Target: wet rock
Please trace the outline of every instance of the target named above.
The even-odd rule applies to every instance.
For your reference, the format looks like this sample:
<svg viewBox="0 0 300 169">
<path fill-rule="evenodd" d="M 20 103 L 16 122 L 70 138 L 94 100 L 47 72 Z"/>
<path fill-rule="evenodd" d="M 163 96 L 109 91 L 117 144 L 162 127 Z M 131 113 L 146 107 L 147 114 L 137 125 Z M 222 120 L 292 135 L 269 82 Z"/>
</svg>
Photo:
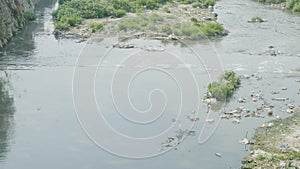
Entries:
<svg viewBox="0 0 300 169">
<path fill-rule="evenodd" d="M 279 91 L 276 91 L 274 90 L 270 93 L 275 94 L 279 94 Z"/>
<path fill-rule="evenodd" d="M 265 20 L 260 17 L 256 16 L 257 17 L 254 17 L 247 21 L 249 23 L 259 23 L 266 22 L 266 20 Z"/>
<path fill-rule="evenodd" d="M 132 44 L 114 44 L 113 47 L 116 48 L 127 49 L 136 47 Z"/>
<path fill-rule="evenodd" d="M 291 109 L 289 108 L 285 111 L 290 114 L 291 114 L 295 112 L 294 109 Z"/>
<path fill-rule="evenodd" d="M 246 103 L 246 98 L 239 98 L 238 101 L 238 103 Z"/>
</svg>

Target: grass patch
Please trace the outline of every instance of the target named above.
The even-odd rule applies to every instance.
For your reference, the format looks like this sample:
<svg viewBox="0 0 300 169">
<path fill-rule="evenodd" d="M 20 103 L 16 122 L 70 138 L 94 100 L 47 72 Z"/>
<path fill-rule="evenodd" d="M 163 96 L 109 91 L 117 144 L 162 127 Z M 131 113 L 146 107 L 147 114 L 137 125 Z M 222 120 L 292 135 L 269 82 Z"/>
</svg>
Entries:
<svg viewBox="0 0 300 169">
<path fill-rule="evenodd" d="M 34 11 L 26 11 L 24 14 L 24 18 L 28 21 L 33 21 L 37 19 L 37 16 Z"/>
<path fill-rule="evenodd" d="M 91 30 L 93 33 L 99 30 L 103 30 L 104 26 L 104 24 L 100 23 L 91 23 L 89 26 Z"/>
<path fill-rule="evenodd" d="M 156 30 L 157 24 L 162 24 L 164 20 L 164 18 L 163 17 L 156 14 L 152 14 L 150 15 L 140 15 L 137 17 L 124 19 L 119 22 L 118 25 L 118 29 L 121 30 L 125 31 L 132 30 L 143 31 L 152 30 Z"/>
</svg>

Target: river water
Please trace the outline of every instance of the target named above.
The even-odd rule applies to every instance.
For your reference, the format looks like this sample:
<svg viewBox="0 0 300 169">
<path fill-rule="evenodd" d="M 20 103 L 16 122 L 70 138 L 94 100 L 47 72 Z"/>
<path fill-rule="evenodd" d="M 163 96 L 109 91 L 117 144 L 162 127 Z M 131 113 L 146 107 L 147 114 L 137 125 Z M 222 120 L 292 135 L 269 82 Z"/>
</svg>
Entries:
<svg viewBox="0 0 300 169">
<path fill-rule="evenodd" d="M 109 169 L 160 168 L 188 169 L 195 168 L 215 169 L 220 168 L 239 168 L 241 159 L 249 153 L 248 148 L 238 142 L 248 133 L 248 139 L 262 123 L 276 118 L 275 117 L 255 118 L 243 118 L 239 124 L 234 124 L 229 120 L 222 120 L 210 139 L 203 144 L 199 144 L 198 138 L 206 116 L 206 104 L 200 102 L 209 80 L 217 77 L 206 72 L 219 74 L 219 68 L 235 70 L 239 75 L 256 74 L 263 79 L 259 80 L 254 77 L 242 80 L 242 86 L 224 110 L 230 110 L 242 106 L 254 110 L 262 101 L 253 103 L 249 96 L 251 91 L 263 93 L 266 101 L 275 106 L 274 113 L 287 118 L 286 105 L 291 103 L 299 107 L 300 99 L 299 95 L 300 83 L 299 63 L 300 51 L 300 16 L 265 6 L 251 1 L 239 0 L 217 2 L 215 12 L 219 15 L 218 19 L 230 32 L 228 36 L 218 39 L 192 44 L 188 47 L 179 43 L 165 43 L 153 40 L 129 40 L 137 47 L 133 49 L 125 49 L 109 48 L 119 39 L 109 38 L 91 42 L 80 42 L 75 39 L 57 39 L 51 34 L 53 27 L 50 14 L 55 7 L 55 1 L 44 1 L 38 4 L 39 13 L 42 14 L 36 22 L 28 24 L 0 53 L 1 80 L 0 118 L 0 168 L 9 169 L 29 168 L 34 169 L 42 168 L 53 169 L 80 168 L 84 169 L 103 168 Z M 104 150 L 94 143 L 97 139 L 89 138 L 86 132 L 90 126 L 82 119 L 93 110 L 92 98 L 95 98 L 108 123 L 116 130 L 131 137 L 147 137 L 160 134 L 174 124 L 179 128 L 196 130 L 196 136 L 188 136 L 177 146 L 166 153 L 150 158 L 134 159 L 122 157 L 122 151 L 108 149 Z M 166 101 L 162 115 L 158 115 L 151 123 L 139 124 L 124 119 L 124 114 L 116 113 L 121 109 L 134 112 L 126 107 L 127 102 L 119 88 L 128 87 L 131 102 L 135 108 L 144 112 Z M 148 153 L 159 153 L 164 147 L 157 143 L 152 147 L 141 148 Z M 184 118 L 195 110 L 200 118 L 194 125 Z M 100 140 L 108 140 L 117 146 L 118 140 L 108 133 L 100 136 Z M 263 23 L 250 23 L 246 21 L 255 16 L 260 16 L 268 21 Z M 283 53 L 271 57 L 268 46 L 272 46 Z M 279 102 L 271 99 L 275 97 L 288 97 L 289 101 Z M 247 97 L 247 103 L 243 104 L 235 102 L 238 97 Z M 125 81 L 139 71 L 129 86 Z M 91 92 L 91 87 L 95 87 L 95 97 L 89 97 L 87 92 Z M 139 148 L 129 144 L 126 151 L 132 151 Z M 168 52 L 145 52 L 150 49 L 163 50 Z M 146 117 L 135 115 L 137 121 L 144 121 Z M 165 95 L 154 93 L 157 88 L 161 89 Z M 279 95 L 271 95 L 272 90 L 280 91 Z M 127 56 L 141 56 L 131 61 Z M 175 132 L 171 129 L 167 136 L 171 136 Z M 77 77 L 82 72 L 88 73 Z M 204 67 L 203 61 L 209 63 Z M 113 100 L 111 94 L 117 95 Z M 215 153 L 220 153 L 221 157 L 216 156 Z M 125 114 L 131 117 L 135 114 Z M 194 87 L 199 89 L 197 94 Z M 284 86 L 288 90 L 281 90 Z M 149 99 L 149 92 L 153 92 Z M 153 66 L 157 67 L 149 71 Z"/>
</svg>

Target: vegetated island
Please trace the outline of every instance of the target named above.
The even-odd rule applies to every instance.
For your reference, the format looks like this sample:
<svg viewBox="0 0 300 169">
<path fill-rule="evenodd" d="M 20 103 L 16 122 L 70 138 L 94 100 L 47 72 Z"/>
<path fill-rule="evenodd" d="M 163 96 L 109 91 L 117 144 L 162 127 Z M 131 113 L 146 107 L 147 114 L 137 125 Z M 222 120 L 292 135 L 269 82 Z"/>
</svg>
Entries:
<svg viewBox="0 0 300 169">
<path fill-rule="evenodd" d="M 255 141 L 251 147 L 252 150 L 250 155 L 242 160 L 243 165 L 241 169 L 250 169 L 254 168 L 258 169 L 271 168 L 298 169 L 300 166 L 300 140 L 299 142 L 300 134 L 300 119 L 299 106 L 295 115 L 285 119 L 278 120 L 272 121 L 263 125 L 259 129 L 258 128 L 254 137 Z"/>
<path fill-rule="evenodd" d="M 231 98 L 235 91 L 239 88 L 241 81 L 239 77 L 237 76 L 235 72 L 231 71 L 225 71 L 223 75 L 221 77 L 219 82 L 213 82 L 208 85 L 207 99 L 208 98 L 214 98 L 219 101 L 227 101 Z"/>
<path fill-rule="evenodd" d="M 60 0 L 58 9 L 52 14 L 55 21 L 55 35 L 79 35 L 79 37 L 86 38 L 90 37 L 94 32 L 105 37 L 110 36 L 130 36 L 135 35 L 139 36 L 152 35 L 159 39 L 168 39 L 173 40 L 182 39 L 197 40 L 206 37 L 224 36 L 228 34 L 228 31 L 220 24 L 216 22 L 217 14 L 213 13 L 213 7 L 216 3 L 215 0 Z"/>
<path fill-rule="evenodd" d="M 270 4 L 272 8 L 273 7 L 278 8 L 285 9 L 295 12 L 300 12 L 300 0 L 254 0 L 260 2 L 260 3 L 269 4 Z"/>
</svg>

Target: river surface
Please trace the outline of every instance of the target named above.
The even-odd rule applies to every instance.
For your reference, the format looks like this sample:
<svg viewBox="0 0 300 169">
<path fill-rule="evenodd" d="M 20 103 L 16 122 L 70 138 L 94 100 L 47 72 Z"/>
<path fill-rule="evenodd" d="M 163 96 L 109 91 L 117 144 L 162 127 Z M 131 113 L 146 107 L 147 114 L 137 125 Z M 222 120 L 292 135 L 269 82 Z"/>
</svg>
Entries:
<svg viewBox="0 0 300 169">
<path fill-rule="evenodd" d="M 218 15 L 218 22 L 222 23 L 230 32 L 228 36 L 215 40 L 199 42 L 188 47 L 179 43 L 165 43 L 154 40 L 128 40 L 137 47 L 133 49 L 119 49 L 110 47 L 119 39 L 109 38 L 91 42 L 80 42 L 75 39 L 57 39 L 52 35 L 53 27 L 51 12 L 55 7 L 55 1 L 38 3 L 38 7 L 40 16 L 38 20 L 27 25 L 0 53 L 1 78 L 0 83 L 0 168 L 7 169 L 54 169 L 78 168 L 83 169 L 103 168 L 108 169 L 161 168 L 186 169 L 197 168 L 213 169 L 226 168 L 239 168 L 241 159 L 250 153 L 248 148 L 238 142 L 248 133 L 249 140 L 258 126 L 276 117 L 254 118 L 242 118 L 239 124 L 234 124 L 229 120 L 222 120 L 210 138 L 203 144 L 199 144 L 198 138 L 206 117 L 207 106 L 201 100 L 208 83 L 217 76 L 206 73 L 219 73 L 218 69 L 222 68 L 236 71 L 239 75 L 256 74 L 249 79 L 243 79 L 241 87 L 224 110 L 231 110 L 242 106 L 253 110 L 264 101 L 252 102 L 250 96 L 251 91 L 263 93 L 265 101 L 275 106 L 274 114 L 287 118 L 286 105 L 291 103 L 299 107 L 300 74 L 299 70 L 300 66 L 300 16 L 265 6 L 251 1 L 242 0 L 222 1 L 217 2 L 215 11 Z M 165 137 L 172 136 L 177 129 L 191 129 L 197 132 L 195 136 L 187 136 L 179 145 L 167 152 L 151 158 L 134 159 L 121 157 L 124 151 L 105 151 L 95 144 L 95 139 L 88 137 L 86 131 L 90 126 L 81 119 L 80 113 L 89 114 L 95 101 L 106 120 L 115 130 L 128 136 L 143 138 L 169 131 Z M 124 150 L 133 151 L 140 148 L 148 153 L 156 154 L 166 150 L 159 143 L 165 140 L 159 140 L 148 147 L 137 147 L 130 145 Z M 129 109 L 122 92 L 118 90 L 124 86 L 128 87 L 129 98 L 134 110 Z M 157 115 L 158 119 L 151 117 L 151 112 L 156 105 L 163 106 L 162 114 Z M 185 118 L 195 110 L 200 120 L 194 124 Z M 109 134 L 100 135 L 100 140 L 108 140 L 113 145 L 119 141 Z M 119 114 L 118 109 L 126 111 L 140 110 L 147 117 L 133 114 Z M 259 16 L 268 21 L 263 23 L 250 23 L 246 21 L 255 16 Z M 273 46 L 282 53 L 275 56 L 270 55 L 269 46 Z M 247 97 L 247 103 L 242 104 L 235 102 L 238 97 Z M 123 120 L 125 115 L 136 117 L 135 121 Z M 95 87 L 93 101 L 88 95 L 91 90 Z M 135 75 L 133 82 L 128 85 L 126 79 Z M 277 98 L 290 98 L 283 102 L 271 100 Z M 272 90 L 280 91 L 278 95 L 271 95 Z M 126 56 L 144 58 L 132 60 Z M 172 130 L 168 130 L 170 126 L 177 126 Z M 157 88 L 164 92 L 155 93 Z M 88 73 L 77 77 L 82 72 Z M 147 52 L 154 49 L 159 51 Z M 146 120 L 152 118 L 151 123 Z M 187 92 L 182 95 L 180 91 Z M 195 87 L 200 90 L 195 92 Z"/>
</svg>

